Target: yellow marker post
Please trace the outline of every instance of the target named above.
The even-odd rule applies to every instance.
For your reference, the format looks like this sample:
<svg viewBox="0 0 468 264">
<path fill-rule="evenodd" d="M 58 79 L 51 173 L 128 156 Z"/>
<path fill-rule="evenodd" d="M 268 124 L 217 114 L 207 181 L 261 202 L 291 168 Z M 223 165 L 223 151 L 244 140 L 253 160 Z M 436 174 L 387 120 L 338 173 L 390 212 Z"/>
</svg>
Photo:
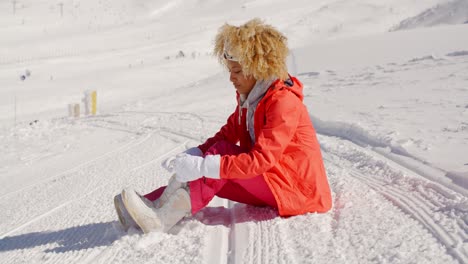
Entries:
<svg viewBox="0 0 468 264">
<path fill-rule="evenodd" d="M 96 91 L 92 91 L 91 94 L 91 113 L 92 115 L 96 115 L 97 111 L 97 93 Z"/>
</svg>

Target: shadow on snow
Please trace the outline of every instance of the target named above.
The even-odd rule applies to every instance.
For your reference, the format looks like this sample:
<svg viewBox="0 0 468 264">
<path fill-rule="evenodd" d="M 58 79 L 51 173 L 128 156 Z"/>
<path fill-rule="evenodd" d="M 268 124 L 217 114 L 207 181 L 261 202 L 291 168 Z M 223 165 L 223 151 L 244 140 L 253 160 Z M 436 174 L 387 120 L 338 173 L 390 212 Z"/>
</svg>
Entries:
<svg viewBox="0 0 468 264">
<path fill-rule="evenodd" d="M 231 208 L 219 207 L 207 207 L 203 209 L 193 216 L 193 218 L 205 224 L 210 225 L 223 225 L 228 227 L 234 224 L 246 222 L 257 222 L 271 220 L 279 216 L 277 210 L 270 207 L 261 207 L 253 206 L 239 203 L 235 203 Z"/>
<path fill-rule="evenodd" d="M 8 237 L 0 238 L 0 252 L 18 250 L 32 248 L 40 246 L 47 246 L 44 253 L 62 253 L 70 251 L 75 251 L 103 246 L 109 246 L 115 241 L 126 235 L 118 226 L 118 222 L 114 221 L 112 222 L 96 223 L 72 227 L 62 230 L 37 232 Z M 206 207 L 191 218 L 208 225 L 223 225 L 229 227 L 234 223 L 267 221 L 278 217 L 277 210 L 267 207 L 258 207 L 241 204 L 235 204 L 232 208 L 218 207 Z M 174 226 L 170 233 L 177 235 L 180 230 L 184 228 L 184 223 Z"/>
<path fill-rule="evenodd" d="M 0 252 L 25 249 L 50 244 L 51 248 L 46 249 L 44 252 L 48 253 L 49 252 L 61 253 L 69 251 L 78 250 L 110 245 L 115 241 L 121 238 L 125 233 L 114 227 L 116 222 L 107 222 L 103 223 L 96 223 L 68 228 L 64 230 L 37 232 L 2 238 L 0 241 Z"/>
</svg>

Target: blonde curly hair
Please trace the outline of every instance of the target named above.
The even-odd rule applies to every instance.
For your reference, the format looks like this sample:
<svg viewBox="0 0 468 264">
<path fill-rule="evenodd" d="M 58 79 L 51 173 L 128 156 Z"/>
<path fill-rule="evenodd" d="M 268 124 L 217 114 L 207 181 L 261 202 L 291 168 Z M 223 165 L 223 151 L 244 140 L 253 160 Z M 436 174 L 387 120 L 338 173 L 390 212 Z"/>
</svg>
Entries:
<svg viewBox="0 0 468 264">
<path fill-rule="evenodd" d="M 235 59 L 230 59 L 238 61 L 241 65 L 246 76 L 251 75 L 257 80 L 261 80 L 278 79 L 285 80 L 289 78 L 286 64 L 286 58 L 289 52 L 287 45 L 287 38 L 275 28 L 269 25 L 265 24 L 259 19 L 255 18 L 238 27 L 227 24 L 223 25 L 219 30 L 215 40 L 214 54 L 218 59 L 221 64 L 227 67 L 227 60 L 225 52 L 232 55 Z"/>
</svg>

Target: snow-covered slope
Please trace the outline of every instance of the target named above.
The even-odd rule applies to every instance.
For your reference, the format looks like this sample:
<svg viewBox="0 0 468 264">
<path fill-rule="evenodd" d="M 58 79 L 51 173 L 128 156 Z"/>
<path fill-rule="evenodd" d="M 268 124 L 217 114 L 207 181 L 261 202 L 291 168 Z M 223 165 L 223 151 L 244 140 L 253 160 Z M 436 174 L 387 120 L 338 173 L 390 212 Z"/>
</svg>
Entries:
<svg viewBox="0 0 468 264">
<path fill-rule="evenodd" d="M 225 0 L 147 1 L 66 0 L 59 2 L 25 0 L 0 3 L 0 165 L 0 263 L 372 263 L 468 263 L 468 159 L 468 24 L 427 28 L 419 27 L 462 22 L 448 15 L 424 23 L 427 10 L 442 10 L 447 14 L 459 14 L 464 1 L 349 1 L 297 2 L 252 0 L 238 2 Z M 288 34 L 292 50 L 289 60 L 290 71 L 304 83 L 305 102 L 316 127 L 333 193 L 334 207 L 329 213 L 280 218 L 273 209 L 258 208 L 216 199 L 204 210 L 183 222 L 168 234 L 145 234 L 133 229 L 125 233 L 119 228 L 112 202 L 112 197 L 127 185 L 145 193 L 165 184 L 170 176 L 160 163 L 189 146 L 198 144 L 218 130 L 235 106 L 234 92 L 227 75 L 210 55 L 212 40 L 218 27 L 225 22 L 240 23 L 254 16 L 261 17 Z M 67 103 L 79 103 L 84 91 L 91 89 L 98 91 L 98 116 L 73 119 L 67 117 Z M 27 69 L 32 74 L 23 81 L 19 78 Z M 18 120 L 14 125 L 14 98 Z M 396 28 L 412 30 L 387 32 Z"/>
<path fill-rule="evenodd" d="M 464 0 L 456 0 L 448 2 L 439 4 L 426 10 L 420 14 L 416 16 L 403 20 L 399 25 L 394 28 L 394 30 L 398 30 L 416 28 L 424 26 L 430 26 L 452 24 L 457 24 L 468 23 L 468 1 Z"/>
<path fill-rule="evenodd" d="M 374 3 L 367 1 L 329 1 L 313 3 L 305 0 L 296 1 L 294 5 L 284 0 L 264 1 L 260 0 L 235 2 L 214 0 L 158 1 L 112 1 L 70 0 L 57 2 L 24 0 L 20 1 L 1 1 L 0 6 L 0 82 L 0 122 L 11 125 L 14 119 L 14 103 L 16 94 L 18 118 L 24 121 L 37 119 L 38 115 L 55 116 L 70 102 L 78 102 L 83 90 L 99 89 L 100 99 L 106 107 L 115 107 L 154 93 L 155 86 L 166 78 L 178 82 L 173 85 L 183 85 L 197 76 L 204 77 L 218 67 L 209 56 L 214 35 L 218 27 L 227 21 L 237 24 L 253 17 L 260 17 L 273 24 L 289 36 L 291 47 L 297 47 L 318 40 L 385 32 L 405 19 L 414 16 L 446 0 L 432 0 L 422 3 L 409 0 L 397 0 Z M 199 58 L 191 66 L 174 59 L 181 51 L 189 58 Z M 33 74 L 22 83 L 19 78 L 27 69 Z M 183 73 L 185 78 L 173 78 Z M 34 97 L 29 91 L 35 89 Z"/>
</svg>

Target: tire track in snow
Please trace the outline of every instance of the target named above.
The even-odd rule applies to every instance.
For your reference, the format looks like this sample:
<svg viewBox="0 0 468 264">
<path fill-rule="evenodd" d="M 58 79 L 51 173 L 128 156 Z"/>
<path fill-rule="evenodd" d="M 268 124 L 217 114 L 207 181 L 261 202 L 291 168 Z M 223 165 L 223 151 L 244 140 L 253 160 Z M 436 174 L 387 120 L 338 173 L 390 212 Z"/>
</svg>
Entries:
<svg viewBox="0 0 468 264">
<path fill-rule="evenodd" d="M 227 263 L 254 263 L 258 264 L 271 263 L 290 263 L 294 262 L 289 254 L 285 250 L 286 247 L 282 238 L 285 234 L 281 228 L 281 218 L 278 217 L 278 212 L 272 208 L 266 207 L 257 207 L 234 203 L 230 210 L 233 215 L 230 231 L 233 239 L 230 242 L 230 257 Z"/>
<path fill-rule="evenodd" d="M 467 241 L 466 226 L 462 217 L 466 213 L 454 206 L 458 201 L 462 207 L 467 201 L 459 194 L 455 192 L 451 193 L 442 186 L 435 182 L 431 183 L 424 177 L 413 171 L 407 170 L 406 167 L 399 164 L 372 150 L 361 147 L 351 142 L 342 140 L 343 149 L 333 149 L 325 144 L 324 149 L 327 152 L 349 161 L 354 168 L 350 171 L 350 175 L 359 180 L 382 195 L 407 214 L 416 220 L 438 240 L 447 250 L 447 252 L 461 263 L 468 263 L 468 252 L 465 251 Z M 444 208 L 450 208 L 449 212 L 444 213 Z M 429 187 L 433 193 L 430 193 Z"/>
<path fill-rule="evenodd" d="M 350 175 L 360 180 L 379 193 L 380 193 L 404 212 L 419 222 L 437 238 L 446 248 L 449 253 L 462 263 L 466 263 L 468 259 L 462 248 L 464 241 L 463 235 L 457 235 L 463 230 L 457 230 L 457 234 L 454 234 L 450 232 L 443 226 L 437 224 L 430 214 L 431 210 L 427 202 L 420 201 L 419 197 L 409 195 L 410 192 L 404 192 L 392 186 L 384 184 L 380 181 L 374 179 L 368 175 L 367 175 L 352 171 Z"/>
</svg>

